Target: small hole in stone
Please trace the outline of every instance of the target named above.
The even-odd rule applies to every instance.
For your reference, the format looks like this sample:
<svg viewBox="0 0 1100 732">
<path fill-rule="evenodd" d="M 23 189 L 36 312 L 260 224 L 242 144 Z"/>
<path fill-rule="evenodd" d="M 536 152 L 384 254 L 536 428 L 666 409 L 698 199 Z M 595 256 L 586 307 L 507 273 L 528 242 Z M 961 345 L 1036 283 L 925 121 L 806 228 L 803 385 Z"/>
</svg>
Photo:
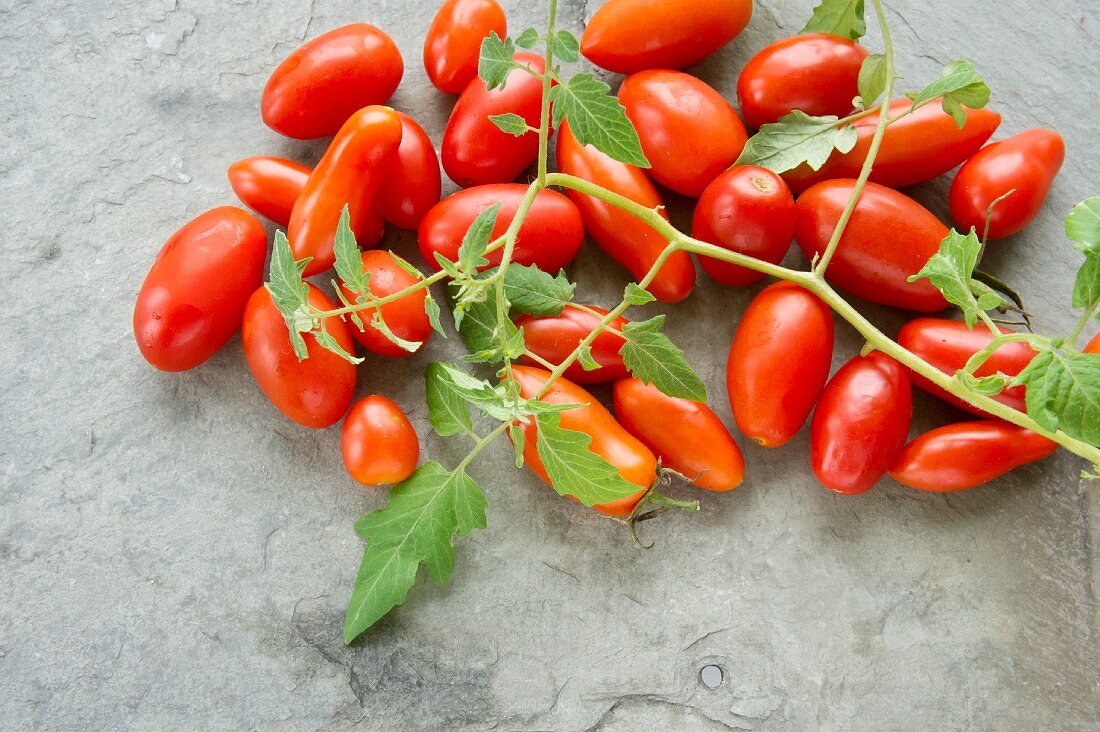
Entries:
<svg viewBox="0 0 1100 732">
<path fill-rule="evenodd" d="M 706 665 L 700 671 L 700 679 L 704 686 L 712 690 L 717 688 L 722 684 L 724 677 L 722 669 L 716 665 Z"/>
</svg>

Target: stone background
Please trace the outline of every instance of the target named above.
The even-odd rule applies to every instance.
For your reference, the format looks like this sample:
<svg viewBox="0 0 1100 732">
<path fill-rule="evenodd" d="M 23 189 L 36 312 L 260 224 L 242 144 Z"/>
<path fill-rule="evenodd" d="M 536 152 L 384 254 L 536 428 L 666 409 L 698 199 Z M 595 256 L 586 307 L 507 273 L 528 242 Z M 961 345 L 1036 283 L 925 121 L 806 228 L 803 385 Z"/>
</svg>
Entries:
<svg viewBox="0 0 1100 732">
<path fill-rule="evenodd" d="M 473 468 L 490 498 L 489 529 L 459 542 L 457 568 L 449 589 L 418 584 L 407 602 L 350 649 L 341 644 L 342 617 L 361 550 L 351 523 L 383 497 L 353 484 L 340 465 L 337 429 L 314 433 L 289 422 L 264 400 L 245 368 L 238 340 L 189 374 L 160 374 L 141 361 L 129 326 L 134 296 L 160 244 L 187 219 L 212 206 L 234 202 L 224 168 L 239 157 L 266 152 L 315 162 L 324 144 L 282 140 L 259 120 L 258 98 L 270 69 L 304 39 L 350 21 L 371 21 L 391 33 L 405 53 L 407 72 L 393 105 L 415 114 L 438 142 L 452 100 L 429 87 L 418 59 L 436 1 L 0 0 L 0 76 L 2 229 L 0 339 L 0 726 L 5 730 L 635 729 L 1096 729 L 1099 725 L 1096 582 L 1098 490 L 1079 481 L 1080 463 L 1064 453 L 982 489 L 952 496 L 923 495 L 888 482 L 861 498 L 840 498 L 814 484 L 805 431 L 781 451 L 746 445 L 748 481 L 730 496 L 702 495 L 700 514 L 668 516 L 641 529 L 657 546 L 636 551 L 623 530 L 554 496 L 534 478 L 510 468 L 511 450 L 502 444 Z M 991 249 L 986 264 L 1019 287 L 1043 330 L 1063 333 L 1073 321 L 1066 305 L 1077 258 L 1061 233 L 1061 219 L 1073 203 L 1098 192 L 1096 67 L 1100 66 L 1100 8 L 1090 0 L 971 0 L 955 3 L 890 0 L 889 9 L 907 88 L 918 88 L 951 58 L 972 58 L 986 77 L 1005 120 L 999 136 L 1046 124 L 1065 135 L 1070 155 L 1042 215 L 1028 232 Z M 689 301 L 667 310 L 671 329 L 708 382 L 717 412 L 729 421 L 722 373 L 730 334 L 753 291 L 725 291 L 704 281 Z M 410 411 L 429 456 L 452 461 L 460 448 L 429 436 L 419 373 L 428 361 L 458 356 L 458 343 L 438 338 L 408 363 L 367 359 L 359 391 L 388 393 Z M 738 69 L 759 48 L 802 27 L 810 0 L 759 1 L 748 31 L 693 70 L 732 98 Z M 589 245 L 571 270 L 590 303 L 609 305 L 626 281 L 620 270 Z M 541 22 L 544 2 L 506 2 L 513 31 Z M 916 431 L 960 416 L 919 393 Z M 561 2 L 562 24 L 579 32 L 599 3 Z M 916 197 L 943 214 L 947 180 L 918 188 Z M 699 668 L 719 664 L 726 680 L 713 692 L 699 683 Z M 859 346 L 849 330 L 839 328 L 838 364 Z M 867 308 L 889 330 L 901 325 L 903 315 Z M 392 234 L 396 250 L 414 256 L 412 236 Z"/>
</svg>

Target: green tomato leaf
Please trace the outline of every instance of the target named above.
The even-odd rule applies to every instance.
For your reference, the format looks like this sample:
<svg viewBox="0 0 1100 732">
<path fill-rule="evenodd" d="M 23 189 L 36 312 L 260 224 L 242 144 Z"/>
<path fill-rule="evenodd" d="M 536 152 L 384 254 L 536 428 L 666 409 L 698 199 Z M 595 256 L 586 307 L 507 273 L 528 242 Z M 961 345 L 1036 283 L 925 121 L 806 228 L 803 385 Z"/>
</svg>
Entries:
<svg viewBox="0 0 1100 732">
<path fill-rule="evenodd" d="M 631 306 L 641 306 L 656 301 L 656 297 L 636 283 L 630 281 L 625 288 L 624 300 Z"/>
<path fill-rule="evenodd" d="M 601 364 L 595 360 L 592 354 L 590 345 L 586 345 L 578 352 L 578 361 L 581 365 L 583 370 L 588 371 L 592 371 L 601 368 Z"/>
<path fill-rule="evenodd" d="M 465 234 L 458 253 L 458 270 L 468 276 L 473 276 L 479 268 L 489 263 L 484 256 L 501 204 L 495 203 L 476 217 Z"/>
<path fill-rule="evenodd" d="M 621 329 L 625 342 L 620 351 L 625 365 L 630 372 L 645 383 L 651 383 L 666 395 L 705 403 L 707 396 L 705 384 L 687 362 L 682 351 L 666 336 L 660 330 L 666 318 L 663 314 L 646 321 L 628 323 Z"/>
<path fill-rule="evenodd" d="M 642 488 L 624 479 L 612 463 L 589 449 L 592 437 L 585 433 L 560 427 L 560 414 L 551 412 L 537 415 L 537 451 L 554 488 L 560 495 L 573 497 L 589 507 L 606 503 L 635 494 Z"/>
<path fill-rule="evenodd" d="M 527 412 L 517 410 L 514 400 L 510 399 L 504 386 L 499 385 L 495 386 L 486 381 L 475 377 L 448 363 L 437 363 L 436 379 L 458 396 L 476 407 L 491 418 L 500 421 L 508 421 Z"/>
<path fill-rule="evenodd" d="M 571 131 L 581 145 L 591 144 L 598 150 L 618 161 L 645 168 L 651 167 L 642 149 L 636 132 L 618 99 L 610 93 L 610 87 L 588 72 L 575 75 L 553 87 L 550 92 L 555 127 L 560 127 L 563 120 L 567 120 Z"/>
<path fill-rule="evenodd" d="M 508 433 L 514 448 L 515 467 L 518 469 L 522 468 L 524 463 L 525 434 L 522 428 L 516 424 L 510 424 L 508 427 Z"/>
<path fill-rule="evenodd" d="M 505 295 L 513 311 L 540 316 L 556 316 L 561 314 L 563 308 L 572 301 L 577 286 L 569 281 L 563 270 L 554 276 L 534 266 L 519 265 L 513 263 L 505 271 L 504 279 Z"/>
<path fill-rule="evenodd" d="M 310 331 L 320 346 L 340 356 L 340 357 L 353 364 L 357 364 L 362 363 L 364 359 L 356 356 L 344 349 L 337 339 L 331 335 L 326 327 L 320 327 Z"/>
<path fill-rule="evenodd" d="M 854 40 L 858 40 L 866 34 L 867 29 L 865 19 L 865 13 L 864 0 L 823 0 L 814 8 L 811 19 L 800 33 L 824 33 L 841 36 Z"/>
<path fill-rule="evenodd" d="M 515 44 L 518 46 L 528 50 L 532 49 L 537 43 L 540 37 L 538 31 L 532 27 L 527 27 L 515 40 Z"/>
<path fill-rule="evenodd" d="M 977 393 L 989 396 L 1000 394 L 1006 385 L 1007 379 L 1005 375 L 999 373 L 981 377 L 978 377 L 963 370 L 956 371 L 956 377 L 962 381 L 968 388 Z"/>
<path fill-rule="evenodd" d="M 763 125 L 758 132 L 749 139 L 735 165 L 758 165 L 779 173 L 791 170 L 804 163 L 816 171 L 824 165 L 835 149 L 845 154 L 853 149 L 858 137 L 855 128 L 850 125 L 838 126 L 839 119 L 835 116 L 812 117 L 799 110 L 795 110 L 775 123 Z"/>
<path fill-rule="evenodd" d="M 989 103 L 990 93 L 989 88 L 970 62 L 962 60 L 953 60 L 946 64 L 937 80 L 918 93 L 908 95 L 915 105 L 941 96 L 943 110 L 952 117 L 959 129 L 965 125 L 966 117 L 963 107 L 978 109 L 985 107 Z"/>
<path fill-rule="evenodd" d="M 350 228 L 349 221 L 349 206 L 345 204 L 341 213 L 334 239 L 335 269 L 338 276 L 349 290 L 362 296 L 369 292 L 368 284 L 370 275 L 364 271 L 362 256 L 354 235 Z"/>
<path fill-rule="evenodd" d="M 441 310 L 439 305 L 429 292 L 427 292 L 425 302 L 425 312 L 434 331 L 438 333 L 444 338 L 448 337 L 447 333 L 441 322 Z"/>
<path fill-rule="evenodd" d="M 467 401 L 452 388 L 452 381 L 440 363 L 434 362 L 429 364 L 425 371 L 426 399 L 429 412 L 429 421 L 436 433 L 443 437 L 447 437 L 463 432 L 476 437 Z"/>
<path fill-rule="evenodd" d="M 1087 254 L 1100 254 L 1100 196 L 1096 196 L 1075 205 L 1065 220 L 1065 231 L 1067 236 L 1079 249 Z"/>
<path fill-rule="evenodd" d="M 1100 447 L 1100 378 L 1100 355 L 1092 354 L 1048 346 L 1040 351 L 1023 370 L 1011 381 L 1009 385 L 1025 385 L 1027 413 L 1046 430 L 1062 429 L 1069 436 Z"/>
<path fill-rule="evenodd" d="M 415 353 L 424 343 L 420 341 L 413 341 L 405 339 L 395 334 L 386 322 L 379 308 L 375 308 L 372 312 L 371 325 L 384 336 L 387 340 L 410 353 Z"/>
<path fill-rule="evenodd" d="M 460 323 L 456 320 L 456 326 L 469 351 L 477 353 L 493 349 L 497 344 L 496 334 L 497 318 L 495 290 L 490 289 L 484 302 L 470 303 L 466 308 Z"/>
<path fill-rule="evenodd" d="M 885 56 L 881 54 L 870 54 L 862 63 L 858 77 L 858 90 L 864 107 L 869 107 L 874 104 L 883 93 L 885 89 L 888 67 Z"/>
<path fill-rule="evenodd" d="M 982 245 L 973 228 L 966 236 L 952 229 L 941 243 L 938 252 L 932 256 L 918 273 L 908 278 L 911 283 L 925 277 L 942 293 L 947 301 L 960 308 L 968 327 L 973 327 L 982 312 L 999 307 L 1004 303 L 1003 298 L 987 286 L 973 279 L 973 274 Z"/>
<path fill-rule="evenodd" d="M 575 62 L 579 60 L 579 43 L 577 38 L 568 30 L 560 29 L 548 38 L 548 44 L 554 56 L 566 62 Z"/>
<path fill-rule="evenodd" d="M 1086 255 L 1085 261 L 1077 273 L 1072 296 L 1072 304 L 1074 308 L 1089 310 L 1096 306 L 1100 301 L 1100 252 Z"/>
<path fill-rule="evenodd" d="M 488 90 L 505 88 L 507 77 L 512 69 L 520 67 L 514 60 L 515 50 L 515 45 L 511 38 L 501 39 L 494 31 L 483 41 L 480 50 L 478 66 L 478 75 L 485 83 Z"/>
<path fill-rule="evenodd" d="M 497 128 L 506 133 L 517 137 L 521 137 L 529 132 L 534 131 L 527 123 L 523 117 L 513 113 L 505 113 L 507 114 L 490 115 L 489 119 Z"/>
<path fill-rule="evenodd" d="M 287 238 L 283 231 L 276 231 L 269 269 L 269 280 L 265 285 L 287 325 L 290 343 L 295 354 L 299 361 L 308 358 L 308 350 L 302 334 L 311 330 L 315 322 L 308 304 L 309 288 L 302 276 L 304 269 L 310 260 L 308 257 L 296 263 Z"/>
</svg>

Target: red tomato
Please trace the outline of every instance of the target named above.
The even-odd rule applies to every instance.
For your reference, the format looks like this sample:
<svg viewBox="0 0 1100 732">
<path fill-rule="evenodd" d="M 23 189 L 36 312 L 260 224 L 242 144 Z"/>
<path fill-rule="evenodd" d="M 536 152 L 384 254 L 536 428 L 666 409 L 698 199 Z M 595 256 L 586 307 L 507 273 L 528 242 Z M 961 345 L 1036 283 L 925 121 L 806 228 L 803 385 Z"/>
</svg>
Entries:
<svg viewBox="0 0 1100 732">
<path fill-rule="evenodd" d="M 619 422 L 660 458 L 663 465 L 689 478 L 694 485 L 712 491 L 729 491 L 740 485 L 744 476 L 744 461 L 740 450 L 727 428 L 706 404 L 668 396 L 652 385 L 647 385 L 637 378 L 618 380 L 614 386 L 614 411 Z"/>
<path fill-rule="evenodd" d="M 633 495 L 592 507 L 606 515 L 623 517 L 628 516 L 656 479 L 656 458 L 648 448 L 624 429 L 601 403 L 585 390 L 564 378 L 559 378 L 540 400 L 553 404 L 579 404 L 584 405 L 561 413 L 560 426 L 566 429 L 582 432 L 593 438 L 588 450 L 601 456 L 617 468 L 623 479 L 640 486 L 640 490 Z M 527 366 L 513 366 L 512 371 L 524 398 L 534 398 L 545 384 L 550 374 L 545 369 Z M 537 451 L 538 428 L 533 420 L 521 426 L 525 440 L 523 455 L 526 465 L 545 482 L 552 485 Z"/>
<path fill-rule="evenodd" d="M 526 347 L 533 353 L 556 366 L 561 364 L 608 313 L 605 309 L 589 306 L 598 316 L 567 304 L 559 316 L 539 317 L 524 315 L 515 322 L 523 330 Z M 624 343 L 622 337 L 604 330 L 597 335 L 591 345 L 591 353 L 594 359 L 602 367 L 587 372 L 577 361 L 564 371 L 564 376 L 576 383 L 583 384 L 610 382 L 630 376 L 619 352 Z M 621 330 L 629 321 L 619 316 L 610 323 L 613 328 Z M 524 357 L 525 362 L 534 364 L 532 360 Z"/>
<path fill-rule="evenodd" d="M 827 34 L 802 34 L 777 41 L 758 52 L 744 67 L 738 80 L 737 92 L 741 110 L 747 124 L 757 129 L 765 124 L 772 123 L 796 109 L 812 116 L 834 115 L 842 118 L 851 112 L 853 99 L 858 95 L 858 75 L 863 61 L 870 53 L 860 45 L 846 38 Z"/>
<path fill-rule="evenodd" d="M 403 339 L 425 343 L 429 340 L 433 330 L 425 310 L 426 290 L 422 289 L 381 306 L 382 316 L 391 331 Z M 391 252 L 382 250 L 370 250 L 362 253 L 364 271 L 370 274 L 369 287 L 372 294 L 379 297 L 389 296 L 416 284 L 419 280 L 407 272 L 399 265 Z M 372 352 L 393 358 L 403 358 L 413 354 L 389 340 L 371 324 L 374 308 L 358 313 L 365 329 L 361 330 L 349 317 L 347 323 L 352 336 L 362 345 Z M 357 295 L 341 285 L 341 289 L 348 300 L 354 302 Z"/>
<path fill-rule="evenodd" d="M 919 318 L 908 323 L 900 330 L 898 343 L 949 376 L 953 375 L 966 364 L 969 358 L 989 345 L 993 337 L 988 328 L 979 325 L 970 330 L 964 322 L 935 318 Z M 1028 365 L 1037 353 L 1025 342 L 1012 342 L 1000 346 L 975 374 L 985 376 L 1001 372 L 1010 377 L 1017 375 Z M 985 413 L 942 389 L 914 371 L 910 376 L 915 386 L 979 416 L 989 417 Z M 992 398 L 1019 411 L 1026 411 L 1024 385 L 1006 389 Z M 1011 330 L 1001 328 L 1006 333 Z"/>
<path fill-rule="evenodd" d="M 265 287 L 259 287 L 249 299 L 245 311 L 242 332 L 242 345 L 249 369 L 263 392 L 277 409 L 290 419 L 307 427 L 324 428 L 336 423 L 347 411 L 353 399 L 356 380 L 356 366 L 336 354 L 321 347 L 312 334 L 304 334 L 309 358 L 299 361 L 292 348 L 286 323 Z M 342 321 L 337 318 L 328 318 L 325 322 L 326 331 L 348 352 L 354 354 L 354 345 Z M 318 288 L 309 284 L 309 303 L 316 308 L 330 310 L 336 307 Z"/>
<path fill-rule="evenodd" d="M 482 41 L 494 31 L 503 40 L 507 35 L 507 24 L 504 11 L 495 0 L 445 0 L 435 16 L 425 39 L 423 53 L 423 63 L 431 83 L 443 93 L 458 94 L 476 77 Z"/>
<path fill-rule="evenodd" d="M 950 208 L 952 217 L 963 232 L 975 228 L 979 234 L 983 233 L 988 207 L 999 197 L 1010 194 L 995 205 L 990 218 L 988 238 L 992 240 L 1011 236 L 1028 226 L 1042 208 L 1052 183 L 1064 161 L 1065 147 L 1062 137 L 1052 130 L 1030 129 L 1004 140 L 987 145 L 965 163 L 956 174 L 950 190 Z"/>
<path fill-rule="evenodd" d="M 895 359 L 875 350 L 866 356 L 857 356 L 842 367 L 827 384 L 818 401 L 811 425 L 811 462 L 814 473 L 823 485 L 838 493 L 852 495 L 866 492 L 884 476 L 906 441 L 912 416 L 912 392 L 905 370 Z"/>
<path fill-rule="evenodd" d="M 1000 114 L 987 109 L 965 109 L 967 120 L 961 131 L 950 116 L 944 112 L 938 101 L 933 101 L 888 127 L 869 180 L 893 188 L 907 187 L 934 178 L 951 170 L 975 154 L 1000 125 Z M 839 178 L 857 178 L 866 159 L 878 120 L 878 115 L 871 115 L 854 122 L 859 138 L 854 148 L 847 154 L 834 153 L 822 168 L 815 172 L 804 165 L 783 175 L 793 193 L 798 194 L 820 181 Z M 909 99 L 897 99 L 891 105 L 891 116 L 897 116 L 912 107 Z"/>
<path fill-rule="evenodd" d="M 385 396 L 373 395 L 359 400 L 348 412 L 341 431 L 341 447 L 344 464 L 350 475 L 357 481 L 365 485 L 396 484 L 408 479 L 415 470 L 419 456 L 419 439 L 409 419 L 397 404 Z"/>
<path fill-rule="evenodd" d="M 452 261 L 457 261 L 459 248 L 470 225 L 479 214 L 498 202 L 501 206 L 490 239 L 503 235 L 514 216 L 528 188 L 522 184 L 491 184 L 459 191 L 443 199 L 426 214 L 419 227 L 418 238 L 421 253 L 428 265 L 435 270 L 441 269 L 434 256 L 438 252 Z M 537 266 L 548 272 L 556 273 L 575 258 L 583 241 L 584 229 L 580 214 L 568 198 L 553 190 L 545 189 L 539 191 L 519 231 L 512 260 L 520 264 Z M 498 249 L 486 256 L 492 265 L 500 264 L 502 250 Z"/>
<path fill-rule="evenodd" d="M 391 160 L 383 176 L 383 182 L 375 194 L 374 208 L 386 221 L 402 229 L 416 230 L 427 211 L 439 201 L 441 196 L 441 176 L 439 163 L 432 141 L 422 127 L 406 114 L 397 112 L 402 128 L 401 140 L 395 158 Z"/>
<path fill-rule="evenodd" d="M 568 189 L 567 194 L 580 210 L 587 233 L 596 244 L 639 281 L 646 275 L 668 243 L 660 234 L 631 215 L 597 198 Z M 566 125 L 562 123 L 557 144 L 557 166 L 560 171 L 602 186 L 647 207 L 657 209 L 662 217 L 668 218 L 660 195 L 641 169 L 612 159 L 590 145 L 581 146 Z M 678 302 L 686 298 L 694 287 L 696 273 L 691 257 L 685 252 L 676 252 L 666 262 L 647 289 L 657 298 L 666 302 Z"/>
<path fill-rule="evenodd" d="M 947 493 L 975 487 L 1003 475 L 1020 466 L 1040 460 L 1052 454 L 1058 445 L 1036 433 L 1005 422 L 992 420 L 957 423 L 931 430 L 910 442 L 897 457 L 890 470 L 890 476 L 901 484 L 924 491 Z"/>
<path fill-rule="evenodd" d="M 778 447 L 790 440 L 809 415 L 828 378 L 833 350 L 833 324 L 831 311 L 822 301 L 803 288 L 783 281 L 766 288 L 753 299 L 744 313 L 733 338 L 727 364 L 727 389 L 735 421 L 743 433 L 766 447 Z"/>
<path fill-rule="evenodd" d="M 692 236 L 723 248 L 777 264 L 782 260 L 790 248 L 795 229 L 795 203 L 787 186 L 778 175 L 764 168 L 753 166 L 737 166 L 725 171 L 706 188 L 699 200 L 692 220 Z M 699 256 L 703 270 L 719 283 L 729 286 L 743 286 L 759 281 L 764 274 L 710 257 Z"/>
<path fill-rule="evenodd" d="M 136 341 L 143 356 L 152 366 L 165 371 L 183 371 L 201 364 L 213 355 L 240 329 L 246 302 L 253 291 L 261 284 L 267 248 L 266 234 L 260 222 L 242 210 L 231 207 L 219 207 L 206 212 L 185 225 L 169 238 L 158 254 L 139 291 L 133 315 L 133 325 Z"/>
<path fill-rule="evenodd" d="M 658 183 L 687 196 L 698 197 L 710 182 L 738 158 L 747 140 L 747 133 L 731 106 L 718 92 L 699 79 L 678 71 L 652 70 L 629 75 L 622 84 L 617 95 L 628 116 L 636 128 L 643 151 L 652 166 L 648 172 Z"/>
<path fill-rule="evenodd" d="M 391 38 L 378 28 L 367 24 L 351 24 L 326 33 L 298 48 L 275 69 L 264 90 L 260 107 L 264 122 L 275 131 L 292 138 L 309 139 L 332 135 L 361 107 L 385 103 L 396 89 L 403 75 L 403 63 L 399 50 Z"/>
<path fill-rule="evenodd" d="M 489 91 L 481 80 L 476 78 L 465 88 L 456 103 L 445 128 L 441 148 L 442 167 L 454 182 L 463 187 L 513 181 L 536 160 L 538 152 L 538 135 L 531 131 L 519 137 L 503 132 L 492 123 L 490 116 L 510 113 L 522 116 L 530 127 L 538 128 L 541 123 L 542 82 L 522 69 L 514 69 L 507 77 L 505 88 Z M 540 74 L 545 70 L 544 59 L 534 54 L 522 52 L 515 55 L 515 60 Z"/>
<path fill-rule="evenodd" d="M 610 0 L 597 10 L 587 26 L 581 40 L 581 53 L 596 66 L 619 73 L 629 73 L 652 68 L 682 68 L 695 64 L 716 51 L 739 34 L 747 25 L 752 13 L 752 0 Z"/>
<path fill-rule="evenodd" d="M 926 278 L 909 283 L 908 278 L 921 270 L 930 258 L 938 252 L 940 243 L 948 234 L 948 230 L 932 213 L 905 195 L 884 186 L 868 183 L 864 189 L 845 230 L 826 274 L 828 280 L 840 288 L 871 302 L 923 312 L 935 312 L 945 308 L 947 303 L 942 294 Z M 822 254 L 854 189 L 855 181 L 846 179 L 821 182 L 799 197 L 796 204 L 797 214 L 796 236 L 798 244 L 808 258 Z"/>
<path fill-rule="evenodd" d="M 287 159 L 269 156 L 256 156 L 239 160 L 228 168 L 228 178 L 234 191 L 243 203 L 260 215 L 283 227 L 289 223 L 292 210 L 311 172 L 310 168 Z"/>
<path fill-rule="evenodd" d="M 1100 355 L 1100 333 L 1099 333 L 1091 339 L 1082 351 L 1087 353 Z"/>
<path fill-rule="evenodd" d="M 287 235 L 295 259 L 312 258 L 303 273 L 307 277 L 327 270 L 334 262 L 333 242 L 343 207 L 349 206 L 350 228 L 362 245 L 366 240 L 369 223 L 378 218 L 373 207 L 375 194 L 390 163 L 396 154 L 402 137 L 402 126 L 396 112 L 388 107 L 373 106 L 360 109 L 343 126 L 310 176 L 302 193 L 294 207 L 287 231 Z"/>
</svg>

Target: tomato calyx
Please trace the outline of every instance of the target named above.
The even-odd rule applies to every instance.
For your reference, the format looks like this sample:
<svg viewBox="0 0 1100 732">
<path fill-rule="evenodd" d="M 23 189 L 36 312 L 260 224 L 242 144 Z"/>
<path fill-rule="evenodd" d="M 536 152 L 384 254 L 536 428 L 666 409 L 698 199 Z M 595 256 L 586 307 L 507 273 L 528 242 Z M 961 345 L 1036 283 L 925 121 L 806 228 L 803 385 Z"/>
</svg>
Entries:
<svg viewBox="0 0 1100 732">
<path fill-rule="evenodd" d="M 644 543 L 640 538 L 637 531 L 637 525 L 642 522 L 654 519 L 671 509 L 690 511 L 700 511 L 700 506 L 697 500 L 688 501 L 678 500 L 659 492 L 658 488 L 670 486 L 674 477 L 690 484 L 692 479 L 667 467 L 663 467 L 658 459 L 656 478 L 643 495 L 628 516 L 624 518 L 608 517 L 613 521 L 627 526 L 635 547 L 648 550 L 655 546 L 655 542 Z"/>
</svg>

